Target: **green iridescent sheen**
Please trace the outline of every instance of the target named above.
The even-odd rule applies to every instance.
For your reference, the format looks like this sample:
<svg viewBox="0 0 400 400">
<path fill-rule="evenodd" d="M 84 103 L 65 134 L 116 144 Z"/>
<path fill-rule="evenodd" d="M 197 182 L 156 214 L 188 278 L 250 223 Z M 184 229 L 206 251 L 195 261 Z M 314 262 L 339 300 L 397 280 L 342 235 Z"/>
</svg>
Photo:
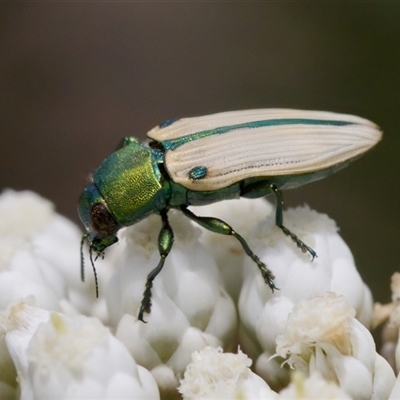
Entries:
<svg viewBox="0 0 400 400">
<path fill-rule="evenodd" d="M 144 218 L 150 214 L 165 207 L 165 197 L 161 180 L 161 174 L 152 156 L 152 151 L 148 148 L 137 142 L 132 141 L 114 153 L 107 157 L 93 175 L 94 183 L 99 189 L 110 211 L 116 220 L 122 225 L 130 225 Z"/>
</svg>

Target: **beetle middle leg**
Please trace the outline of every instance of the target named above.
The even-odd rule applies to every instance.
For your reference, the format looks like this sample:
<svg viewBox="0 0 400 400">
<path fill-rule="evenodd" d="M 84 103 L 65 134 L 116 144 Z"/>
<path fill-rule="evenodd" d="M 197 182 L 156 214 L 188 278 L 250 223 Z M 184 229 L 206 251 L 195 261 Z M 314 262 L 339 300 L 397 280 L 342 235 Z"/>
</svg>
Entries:
<svg viewBox="0 0 400 400">
<path fill-rule="evenodd" d="M 254 254 L 243 237 L 233 230 L 233 228 L 225 222 L 217 218 L 211 217 L 206 217 L 198 216 L 189 210 L 188 210 L 186 206 L 181 206 L 180 208 L 183 214 L 201 226 L 213 232 L 225 235 L 233 236 L 239 241 L 243 248 L 245 252 L 257 265 L 261 271 L 263 277 L 265 281 L 269 286 L 272 290 L 277 289 L 273 280 L 275 279 L 274 275 L 260 259 L 257 255 Z"/>
<path fill-rule="evenodd" d="M 302 241 L 296 235 L 283 225 L 283 199 L 282 192 L 278 189 L 276 185 L 272 184 L 270 185 L 272 193 L 275 193 L 277 200 L 276 211 L 275 222 L 278 227 L 282 230 L 284 234 L 290 237 L 302 251 L 304 253 L 308 251 L 312 257 L 312 261 L 317 256 L 316 252 Z"/>
<path fill-rule="evenodd" d="M 171 227 L 168 220 L 167 211 L 163 209 L 160 213 L 162 220 L 162 227 L 159 234 L 158 241 L 158 246 L 159 252 L 161 257 L 158 265 L 148 274 L 142 301 L 138 317 L 139 321 L 146 322 L 143 318 L 144 312 L 149 313 L 151 312 L 151 304 L 152 306 L 151 298 L 152 294 L 151 290 L 153 285 L 153 281 L 156 277 L 161 271 L 164 265 L 166 259 L 171 250 L 174 240 L 174 235 Z"/>
</svg>

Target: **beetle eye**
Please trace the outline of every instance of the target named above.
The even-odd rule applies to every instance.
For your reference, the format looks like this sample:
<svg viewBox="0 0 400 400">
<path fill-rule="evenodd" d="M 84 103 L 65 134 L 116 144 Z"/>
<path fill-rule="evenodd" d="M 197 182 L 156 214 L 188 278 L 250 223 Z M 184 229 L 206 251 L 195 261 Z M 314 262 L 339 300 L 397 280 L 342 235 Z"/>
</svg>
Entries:
<svg viewBox="0 0 400 400">
<path fill-rule="evenodd" d="M 92 206 L 91 212 L 91 229 L 98 239 L 103 239 L 114 235 L 119 230 L 119 226 L 105 205 L 101 203 L 97 203 Z"/>
</svg>

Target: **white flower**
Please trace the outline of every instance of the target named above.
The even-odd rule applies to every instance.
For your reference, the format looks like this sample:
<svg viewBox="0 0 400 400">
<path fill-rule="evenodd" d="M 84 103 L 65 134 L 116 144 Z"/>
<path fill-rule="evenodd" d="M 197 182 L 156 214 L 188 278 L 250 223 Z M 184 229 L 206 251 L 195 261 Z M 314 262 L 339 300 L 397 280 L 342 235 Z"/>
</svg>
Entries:
<svg viewBox="0 0 400 400">
<path fill-rule="evenodd" d="M 48 201 L 31 192 L 14 192 L 6 189 L 0 196 L 0 294 L 0 309 L 4 310 L 11 301 L 32 294 L 36 296 L 38 303 L 44 307 L 57 308 L 59 300 L 66 292 L 65 284 L 59 274 L 52 269 L 45 259 L 40 258 L 37 253 L 36 238 L 40 236 L 52 219 L 54 213 L 52 204 Z"/>
<path fill-rule="evenodd" d="M 0 310 L 4 310 L 15 300 L 33 295 L 38 306 L 50 310 L 60 310 L 67 308 L 74 312 L 78 310 L 90 310 L 94 301 L 93 290 L 91 296 L 87 294 L 89 290 L 80 282 L 79 265 L 79 252 L 80 233 L 76 226 L 65 218 L 55 213 L 53 205 L 49 201 L 30 191 L 17 192 L 10 190 L 4 190 L 0 197 Z M 0 336 L 0 398 L 6 398 L 6 392 L 16 387 L 16 371 L 7 349 L 4 336 Z"/>
<path fill-rule="evenodd" d="M 216 346 L 222 345 L 226 348 L 232 347 L 237 325 L 236 309 L 232 300 L 223 287 L 216 263 L 198 239 L 200 232 L 182 213 L 171 210 L 169 214 L 170 223 L 174 232 L 175 242 L 162 270 L 155 280 L 152 290 L 152 313 L 143 315 L 148 324 L 138 321 L 137 317 L 145 286 L 146 277 L 158 264 L 160 257 L 158 250 L 158 236 L 161 225 L 159 216 L 152 216 L 121 232 L 119 245 L 111 260 L 116 268 L 105 291 L 111 324 L 117 328 L 116 335 L 128 348 L 136 361 L 153 372 L 162 392 L 168 392 L 176 387 L 179 378 L 190 361 L 190 357 L 193 351 L 201 349 L 207 345 Z"/>
<path fill-rule="evenodd" d="M 282 357 L 290 356 L 287 361 L 292 369 L 298 360 L 300 364 L 309 363 L 310 357 L 314 354 L 316 347 L 320 346 L 324 347 L 327 345 L 335 347 L 341 353 L 347 355 L 351 354 L 352 350 L 352 346 L 350 341 L 352 325 L 355 312 L 346 302 L 344 298 L 333 293 L 328 293 L 323 297 L 318 296 L 308 300 L 303 300 L 294 307 L 289 315 L 284 328 L 284 333 L 278 336 L 276 340 L 277 345 L 276 352 Z M 296 365 L 297 368 L 302 365 Z"/>
<path fill-rule="evenodd" d="M 184 379 L 180 381 L 179 391 L 185 400 L 242 399 L 242 400 L 271 399 L 278 399 L 278 395 L 269 388 L 265 381 L 251 371 L 250 368 L 252 361 L 239 349 L 237 354 L 227 353 L 223 353 L 221 346 L 217 348 L 207 347 L 202 350 L 194 352 L 192 356 L 192 363 L 188 365 L 184 375 Z"/>
<path fill-rule="evenodd" d="M 303 399 L 311 400 L 351 400 L 351 397 L 345 392 L 334 382 L 323 379 L 319 373 L 313 373 L 310 377 L 306 378 L 301 372 L 293 372 L 290 385 L 279 393 L 279 400 L 305 400 Z"/>
<path fill-rule="evenodd" d="M 258 269 L 251 260 L 245 259 L 246 274 L 239 301 L 239 314 L 241 326 L 241 345 L 255 362 L 255 369 L 276 391 L 289 383 L 289 370 L 282 371 L 280 365 L 283 360 L 269 358 L 275 353 L 275 340 L 278 334 L 282 333 L 287 318 L 292 309 L 299 301 L 327 292 L 333 292 L 343 295 L 351 307 L 355 309 L 356 316 L 366 327 L 370 324 L 372 309 L 372 298 L 369 290 L 357 272 L 351 252 L 337 232 L 337 228 L 333 220 L 306 207 L 287 210 L 284 214 L 284 224 L 302 240 L 316 251 L 317 256 L 312 262 L 309 254 L 302 254 L 295 244 L 276 227 L 274 215 L 259 223 L 254 229 L 248 244 L 275 275 L 275 284 L 279 289 L 273 293 L 264 282 Z"/>
<path fill-rule="evenodd" d="M 90 312 L 95 299 L 93 285 L 89 281 L 86 285 L 81 282 L 79 268 L 80 264 L 79 249 L 81 235 L 79 229 L 71 222 L 54 211 L 54 207 L 49 201 L 30 191 L 17 192 L 10 190 L 5 190 L 0 196 L 0 294 L 0 309 L 5 309 L 10 302 L 34 294 L 38 306 L 47 309 L 58 310 L 69 309 L 73 312 Z"/>
<path fill-rule="evenodd" d="M 400 371 L 400 347 L 399 343 L 400 321 L 400 273 L 397 272 L 392 275 L 391 280 L 392 302 L 384 305 L 380 303 L 375 303 L 373 313 L 372 327 L 375 328 L 385 322 L 381 334 L 382 338 L 382 345 L 380 352 L 390 363 L 397 373 Z"/>
<path fill-rule="evenodd" d="M 116 339 L 97 319 L 77 315 L 70 317 L 31 306 L 30 301 L 19 301 L 10 305 L 2 324 L 7 333 L 6 342 L 17 369 L 22 399 L 47 398 L 69 399 L 74 398 L 105 398 L 114 399 L 120 397 L 142 399 L 159 399 L 157 386 L 149 371 L 137 365 L 123 344 Z"/>
<path fill-rule="evenodd" d="M 147 275 L 159 264 L 158 236 L 161 225 L 159 215 L 151 216 L 129 228 L 120 231 L 119 242 L 106 251 L 106 261 L 96 263 L 99 280 L 100 298 L 96 300 L 90 262 L 85 252 L 88 283 L 81 283 L 79 251 L 81 233 L 72 223 L 55 213 L 52 204 L 33 193 L 5 191 L 0 198 L 0 398 L 15 398 L 20 390 L 22 398 L 141 398 L 176 397 L 179 381 L 185 373 L 180 389 L 186 399 L 238 398 L 322 398 L 387 399 L 395 378 L 389 364 L 376 353 L 371 336 L 364 326 L 370 325 L 372 305 L 371 294 L 357 273 L 351 253 L 338 234 L 334 221 L 305 207 L 285 212 L 284 224 L 317 251 L 318 257 L 311 263 L 309 254 L 303 254 L 275 225 L 275 216 L 265 199 L 228 201 L 194 209 L 195 214 L 216 217 L 226 221 L 247 241 L 250 247 L 276 275 L 277 290 L 273 294 L 262 278 L 257 266 L 245 254 L 237 239 L 212 233 L 197 226 L 178 211 L 170 210 L 169 217 L 175 236 L 175 243 L 163 269 L 154 281 L 151 314 L 144 314 L 147 325 L 137 320 Z M 399 289 L 394 288 L 392 281 L 393 304 L 375 314 L 380 322 L 388 318 L 393 322 L 391 333 L 397 346 Z M 249 369 L 251 360 L 240 351 L 236 354 L 222 353 L 236 348 L 239 334 L 240 345 L 254 361 L 254 373 Z M 240 332 L 234 303 L 239 297 L 239 291 Z M 288 386 L 278 397 L 261 377 L 275 390 Z M 291 367 L 304 373 L 291 379 Z M 96 318 L 83 317 L 82 313 L 101 318 L 102 323 Z M 400 391 L 394 387 L 391 399 Z M 105 326 L 110 325 L 114 336 Z"/>
<path fill-rule="evenodd" d="M 359 321 L 354 318 L 355 312 L 347 303 L 344 297 L 331 293 L 327 293 L 323 296 L 316 296 L 309 300 L 303 300 L 295 306 L 289 315 L 282 334 L 277 337 L 276 354 L 283 358 L 287 358 L 287 362 L 292 368 L 302 371 L 307 375 L 317 371 L 326 379 L 338 382 L 340 387 L 355 399 L 387 399 L 395 380 L 394 374 L 388 363 L 381 358 L 375 351 L 375 345 L 371 334 Z"/>
</svg>

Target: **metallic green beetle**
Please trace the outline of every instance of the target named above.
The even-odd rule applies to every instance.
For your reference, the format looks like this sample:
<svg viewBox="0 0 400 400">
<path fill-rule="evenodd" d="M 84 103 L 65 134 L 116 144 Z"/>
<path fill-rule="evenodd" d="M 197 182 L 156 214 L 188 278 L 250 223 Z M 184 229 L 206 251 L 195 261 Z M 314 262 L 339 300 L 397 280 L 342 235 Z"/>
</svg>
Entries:
<svg viewBox="0 0 400 400">
<path fill-rule="evenodd" d="M 153 281 L 160 272 L 171 249 L 174 238 L 167 214 L 170 208 L 180 209 L 184 215 L 208 230 L 235 237 L 241 244 L 245 252 L 259 267 L 265 281 L 273 291 L 275 287 L 273 274 L 251 250 L 245 240 L 226 223 L 216 218 L 197 216 L 186 207 L 193 205 L 197 206 L 240 197 L 257 198 L 273 193 L 277 196 L 276 225 L 297 244 L 303 252 L 308 251 L 314 259 L 316 253 L 283 225 L 283 203 L 281 190 L 294 188 L 325 177 L 343 168 L 375 145 L 380 140 L 382 135 L 378 127 L 370 121 L 354 116 L 325 112 L 282 109 L 258 109 L 220 113 L 206 116 L 165 121 L 146 134 L 150 140 L 148 144 L 143 144 L 133 137 L 125 137 L 120 148 L 104 160 L 93 176 L 93 181 L 84 191 L 79 202 L 79 215 L 86 229 L 81 242 L 81 255 L 84 242 L 88 242 L 91 261 L 95 272 L 92 253 L 96 252 L 96 258 L 104 255 L 104 250 L 118 240 L 116 235 L 119 229 L 132 225 L 154 213 L 158 213 L 163 221 L 158 243 L 161 258 L 157 266 L 148 276 L 138 318 L 143 322 L 143 314 L 151 311 L 151 292 Z M 83 278 L 83 255 L 81 273 Z"/>
</svg>

